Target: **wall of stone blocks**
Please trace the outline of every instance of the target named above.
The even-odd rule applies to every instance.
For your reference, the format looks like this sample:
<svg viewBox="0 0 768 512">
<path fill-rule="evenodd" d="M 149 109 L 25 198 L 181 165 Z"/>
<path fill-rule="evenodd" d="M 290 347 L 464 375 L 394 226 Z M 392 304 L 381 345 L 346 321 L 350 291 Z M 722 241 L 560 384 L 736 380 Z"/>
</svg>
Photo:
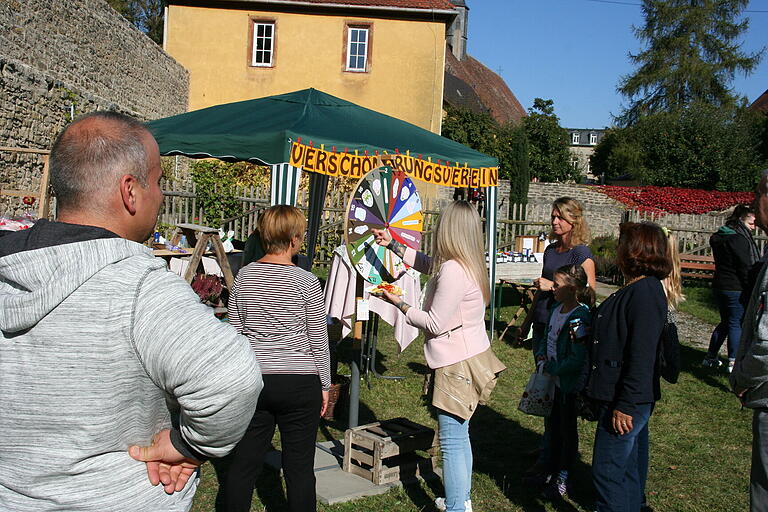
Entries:
<svg viewBox="0 0 768 512">
<path fill-rule="evenodd" d="M 685 245 L 684 250 L 706 246 L 711 233 L 724 223 L 729 211 L 700 214 L 671 214 L 659 216 L 637 212 L 588 185 L 549 183 L 531 183 L 529 187 L 528 204 L 525 209 L 527 220 L 533 223 L 542 222 L 548 223 L 550 219 L 551 205 L 554 200 L 563 196 L 575 198 L 584 204 L 588 223 L 593 236 L 618 235 L 618 228 L 620 223 L 627 220 L 635 221 L 650 220 L 677 231 L 677 235 Z M 509 180 L 499 180 L 499 219 L 514 218 L 512 205 L 509 204 Z M 453 188 L 445 187 L 440 196 L 442 205 L 453 199 Z M 536 232 L 540 227 L 530 227 L 527 231 Z"/>
<path fill-rule="evenodd" d="M 57 133 L 75 116 L 96 110 L 115 110 L 148 120 L 186 112 L 188 97 L 188 72 L 157 45 L 118 14 L 103 0 L 72 0 L 64 3 L 47 0 L 6 0 L 0 3 L 0 146 L 49 149 Z M 43 159 L 38 155 L 0 151 L 0 188 L 38 191 Z M 27 209 L 19 199 L 3 197 L 0 201 L 0 214 L 17 215 Z"/>
</svg>

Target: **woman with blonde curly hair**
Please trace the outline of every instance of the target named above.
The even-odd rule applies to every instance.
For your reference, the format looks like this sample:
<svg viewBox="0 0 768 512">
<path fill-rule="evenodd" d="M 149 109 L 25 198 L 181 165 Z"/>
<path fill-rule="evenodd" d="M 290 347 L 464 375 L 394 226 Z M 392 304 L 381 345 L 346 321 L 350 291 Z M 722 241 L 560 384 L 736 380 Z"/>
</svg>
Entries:
<svg viewBox="0 0 768 512">
<path fill-rule="evenodd" d="M 586 272 L 589 286 L 594 288 L 596 282 L 595 277 L 595 266 L 590 249 L 587 245 L 591 240 L 590 230 L 584 215 L 584 207 L 578 200 L 568 197 L 561 197 L 553 202 L 551 216 L 551 227 L 550 238 L 553 242 L 544 251 L 542 276 L 533 282 L 538 289 L 531 308 L 519 331 L 518 336 L 523 336 L 533 327 L 534 339 L 541 337 L 545 328 L 552 296 L 553 275 L 556 269 L 566 265 L 580 264 Z"/>
</svg>

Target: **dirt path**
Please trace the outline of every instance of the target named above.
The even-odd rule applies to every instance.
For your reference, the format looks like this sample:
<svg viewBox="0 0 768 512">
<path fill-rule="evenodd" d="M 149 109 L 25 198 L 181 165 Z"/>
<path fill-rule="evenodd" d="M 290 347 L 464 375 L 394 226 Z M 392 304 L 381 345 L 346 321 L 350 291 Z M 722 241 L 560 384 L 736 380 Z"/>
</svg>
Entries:
<svg viewBox="0 0 768 512">
<path fill-rule="evenodd" d="M 709 343 L 710 337 L 715 326 L 691 315 L 683 312 L 677 312 L 677 325 L 679 338 L 681 343 L 698 347 L 707 348 Z"/>
</svg>

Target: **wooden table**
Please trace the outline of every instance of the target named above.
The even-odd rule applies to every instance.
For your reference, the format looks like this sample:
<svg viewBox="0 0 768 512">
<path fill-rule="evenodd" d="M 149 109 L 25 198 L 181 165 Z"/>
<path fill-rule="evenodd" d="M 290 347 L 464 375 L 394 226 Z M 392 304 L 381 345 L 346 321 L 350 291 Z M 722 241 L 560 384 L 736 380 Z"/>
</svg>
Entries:
<svg viewBox="0 0 768 512">
<path fill-rule="evenodd" d="M 529 311 L 536 293 L 537 288 L 532 281 L 524 280 L 512 280 L 500 279 L 499 296 L 504 285 L 511 285 L 520 293 L 521 297 L 520 306 L 500 335 L 498 340 L 502 340 L 510 327 L 515 326 L 520 319 L 525 317 Z"/>
</svg>

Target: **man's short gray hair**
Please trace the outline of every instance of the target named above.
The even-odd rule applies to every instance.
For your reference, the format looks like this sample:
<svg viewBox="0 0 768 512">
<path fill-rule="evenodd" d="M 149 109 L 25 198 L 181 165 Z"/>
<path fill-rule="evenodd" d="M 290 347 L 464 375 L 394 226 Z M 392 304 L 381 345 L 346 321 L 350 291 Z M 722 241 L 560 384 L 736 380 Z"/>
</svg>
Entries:
<svg viewBox="0 0 768 512">
<path fill-rule="evenodd" d="M 133 174 L 142 186 L 146 186 L 149 172 L 148 157 L 142 135 L 150 132 L 138 121 L 126 115 L 109 111 L 100 111 L 81 116 L 61 132 L 54 143 L 50 156 L 50 177 L 52 187 L 57 199 L 57 209 L 79 209 L 89 204 L 96 206 L 102 204 L 100 200 L 115 186 L 119 177 L 125 174 Z M 91 119 L 105 121 L 94 126 L 81 126 L 82 123 Z"/>
</svg>

